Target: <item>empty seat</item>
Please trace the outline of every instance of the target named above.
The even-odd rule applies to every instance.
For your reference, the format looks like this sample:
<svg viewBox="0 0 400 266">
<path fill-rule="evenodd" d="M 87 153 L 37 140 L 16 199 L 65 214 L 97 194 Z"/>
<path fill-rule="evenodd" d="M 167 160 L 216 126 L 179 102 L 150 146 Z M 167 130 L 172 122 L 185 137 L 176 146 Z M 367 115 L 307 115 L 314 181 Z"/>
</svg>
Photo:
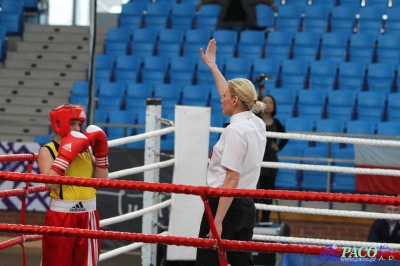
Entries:
<svg viewBox="0 0 400 266">
<path fill-rule="evenodd" d="M 143 12 L 145 8 L 145 4 L 141 2 L 133 1 L 135 2 L 129 2 L 121 5 L 121 12 L 118 17 L 118 23 L 119 27 L 130 27 L 135 26 L 138 28 L 142 27 Z"/>
<path fill-rule="evenodd" d="M 348 57 L 349 61 L 354 61 L 361 62 L 369 64 L 370 63 L 374 63 L 376 60 L 375 52 L 377 40 L 374 34 L 368 33 L 363 33 L 361 32 L 356 34 L 350 35 L 349 42 L 349 48 Z"/>
<path fill-rule="evenodd" d="M 374 64 L 370 64 L 368 67 L 366 86 L 369 91 L 378 91 L 388 93 L 395 91 L 395 83 L 394 85 L 395 77 L 395 68 L 392 64 L 388 63 L 378 63 Z"/>
<path fill-rule="evenodd" d="M 270 76 L 273 78 L 268 80 L 264 80 L 263 82 L 267 87 L 268 88 L 270 86 L 274 87 L 276 86 L 276 82 L 279 76 L 280 72 L 280 67 L 281 65 L 279 60 L 271 58 L 263 58 L 261 59 L 257 59 L 253 60 L 253 77 L 255 78 L 261 75 L 262 74 L 266 76 Z"/>
<path fill-rule="evenodd" d="M 173 5 L 170 18 L 171 20 L 171 28 L 176 29 L 191 29 L 193 26 L 194 20 L 196 13 L 196 4 L 192 2 L 181 2 L 183 3 L 178 3 Z"/>
<path fill-rule="evenodd" d="M 154 86 L 154 97 L 163 99 L 162 100 L 162 105 L 163 107 L 166 102 L 173 102 L 175 106 L 175 104 L 179 104 L 181 101 L 182 87 L 177 84 L 158 84 Z"/>
<path fill-rule="evenodd" d="M 202 29 L 202 28 L 210 30 L 214 30 L 216 27 L 218 19 L 218 16 L 212 17 L 197 16 L 196 20 L 195 18 L 194 27 L 196 29 Z M 204 8 L 207 6 L 203 6 L 200 10 Z"/>
<path fill-rule="evenodd" d="M 223 73 L 226 79 L 229 80 L 235 78 L 243 78 L 250 79 L 251 77 L 252 64 L 250 60 L 246 58 L 227 58 L 225 61 L 224 65 L 225 65 Z"/>
<path fill-rule="evenodd" d="M 313 132 L 314 126 L 314 120 L 309 118 L 303 117 L 295 117 L 291 118 L 287 118 L 285 124 L 285 128 L 287 132 L 297 133 L 306 132 Z M 295 140 L 293 139 L 289 141 L 288 145 L 293 146 L 295 146 L 303 148 L 309 146 L 309 142 L 304 140 Z"/>
<path fill-rule="evenodd" d="M 346 125 L 346 132 L 347 134 L 358 135 L 371 135 L 375 134 L 376 126 L 376 124 L 369 121 L 357 120 L 353 121 L 348 121 Z"/>
<path fill-rule="evenodd" d="M 291 60 L 282 60 L 282 66 L 281 75 L 278 86 L 284 87 L 288 88 L 288 87 L 292 88 L 301 89 L 306 87 L 307 81 L 308 69 L 309 67 L 307 61 L 299 59 L 295 59 Z"/>
<path fill-rule="evenodd" d="M 298 101 L 296 114 L 300 117 L 323 118 L 327 115 L 325 113 L 326 103 L 326 95 L 325 91 L 319 90 L 314 91 L 312 90 L 300 90 L 298 96 Z"/>
<path fill-rule="evenodd" d="M 285 88 L 278 88 L 276 89 L 267 89 L 267 93 L 265 94 L 270 94 L 275 100 L 276 104 L 275 108 L 276 112 L 276 116 L 280 119 L 285 119 L 289 117 L 293 117 L 294 115 L 294 109 L 295 109 L 298 92 L 299 91 L 295 89 Z"/>
<path fill-rule="evenodd" d="M 400 5 L 397 4 L 396 6 L 389 8 L 388 7 L 385 11 L 387 18 L 385 21 L 385 30 L 386 34 L 396 34 L 400 33 Z"/>
<path fill-rule="evenodd" d="M 329 31 L 332 32 L 343 32 L 349 34 L 354 32 L 356 25 L 356 16 L 358 9 L 358 7 L 342 5 L 338 5 L 340 6 L 333 6 L 331 9 L 331 18 L 329 26 Z"/>
<path fill-rule="evenodd" d="M 257 24 L 259 27 L 266 27 L 270 28 L 274 27 L 275 23 L 275 11 L 274 11 L 268 6 L 264 4 L 258 4 L 255 6 L 256 10 Z"/>
<path fill-rule="evenodd" d="M 359 9 L 357 17 L 358 17 L 357 22 L 357 30 L 355 30 L 359 33 L 368 33 L 366 32 L 376 35 L 381 34 L 383 31 L 383 19 L 382 17 L 384 13 L 384 9 L 379 7 L 380 6 L 368 6 L 368 5 L 364 7 Z"/>
<path fill-rule="evenodd" d="M 182 89 L 182 104 L 185 105 L 208 106 L 209 104 L 210 96 L 210 92 L 207 88 L 207 87 L 202 86 L 191 85 L 187 86 L 183 86 Z"/>
<path fill-rule="evenodd" d="M 108 139 L 113 140 L 111 139 L 116 139 L 132 135 L 132 127 L 135 122 L 136 117 L 132 114 L 132 112 L 124 110 L 111 110 L 109 113 L 109 124 L 107 127 L 107 135 Z M 122 126 L 118 126 L 118 124 L 121 125 L 126 125 L 126 127 Z"/>
<path fill-rule="evenodd" d="M 339 64 L 338 69 L 338 90 L 347 90 L 362 91 L 365 87 L 366 69 L 367 69 L 365 64 L 360 62 L 344 62 Z"/>
<path fill-rule="evenodd" d="M 327 95 L 328 99 L 327 104 L 327 117 L 331 119 L 340 119 L 344 121 L 349 121 L 354 119 L 355 117 L 356 92 L 352 91 L 344 90 L 336 90 L 334 91 L 329 91 Z"/>
<path fill-rule="evenodd" d="M 281 60 L 289 59 L 291 56 L 291 51 L 293 39 L 293 33 L 284 31 L 275 31 L 277 32 L 272 32 L 268 33 L 267 37 L 266 46 L 266 53 L 265 57 L 268 58 L 275 58 Z"/>
<path fill-rule="evenodd" d="M 98 97 L 117 97 L 121 98 L 125 96 L 125 84 L 123 83 L 118 83 L 114 82 L 112 83 L 103 83 L 99 84 L 98 89 Z"/>
<path fill-rule="evenodd" d="M 319 56 L 319 48 L 320 44 L 321 36 L 319 33 L 313 32 L 298 32 L 294 34 L 293 54 L 293 58 L 298 59 L 302 59 L 310 61 L 313 60 L 317 60 Z"/>
<path fill-rule="evenodd" d="M 320 191 L 326 191 L 328 183 L 327 182 L 327 172 L 310 170 L 301 170 L 301 190 Z M 317 160 L 320 159 L 324 159 L 328 158 L 328 149 L 325 147 L 306 147 L 303 152 L 303 158 L 302 163 L 306 164 L 321 165 L 327 165 L 327 162 Z M 317 159 L 312 158 L 318 158 Z"/>
<path fill-rule="evenodd" d="M 390 93 L 392 94 L 388 94 L 387 114 L 387 120 L 389 121 L 393 121 L 400 122 L 400 94 L 398 93 Z"/>
<path fill-rule="evenodd" d="M 170 66 L 168 76 L 169 74 L 169 83 L 173 83 L 183 85 L 190 85 L 194 83 L 194 78 L 195 72 L 197 65 L 197 61 L 195 57 L 172 57 L 170 61 Z"/>
<path fill-rule="evenodd" d="M 344 32 L 332 32 L 328 33 L 323 33 L 322 38 L 320 52 L 320 60 L 329 60 L 338 62 L 342 62 L 347 61 L 347 56 L 348 34 Z"/>
<path fill-rule="evenodd" d="M 320 120 L 315 120 L 315 131 L 321 134 L 326 134 L 330 135 L 339 134 L 344 134 L 345 124 L 344 120 L 338 119 L 318 119 Z M 340 143 L 334 142 L 323 142 L 317 141 L 315 145 L 318 147 L 330 147 L 331 150 L 340 148 Z"/>
<path fill-rule="evenodd" d="M 328 28 L 328 21 L 330 10 L 330 6 L 326 5 L 319 4 L 317 5 L 313 5 L 307 6 L 304 8 L 304 12 L 303 31 L 308 32 L 317 32 L 319 33 L 326 32 Z"/>
<path fill-rule="evenodd" d="M 310 69 L 308 86 L 313 90 L 315 89 L 330 90 L 335 88 L 337 72 L 337 63 L 333 61 L 327 60 L 322 60 L 318 61 L 310 61 Z"/>
<path fill-rule="evenodd" d="M 377 124 L 377 135 L 396 136 L 400 135 L 400 122 L 394 121 L 389 121 L 385 122 L 381 122 Z"/>
<path fill-rule="evenodd" d="M 278 31 L 287 31 L 296 32 L 301 30 L 301 22 L 302 14 L 304 7 L 296 4 L 292 4 L 288 5 L 284 5 L 280 6 L 277 15 L 275 22 L 275 26 Z"/>
<path fill-rule="evenodd" d="M 357 120 L 366 120 L 374 122 L 378 122 L 383 121 L 385 108 L 386 94 L 381 92 L 365 91 L 367 92 L 361 92 L 358 94 L 357 115 Z"/>
<path fill-rule="evenodd" d="M 400 39 L 400 35 L 395 33 L 386 33 L 386 34 L 378 36 L 377 53 L 377 61 L 383 63 L 389 63 L 394 64 L 396 65 L 400 63 L 400 51 L 399 47 Z"/>
</svg>

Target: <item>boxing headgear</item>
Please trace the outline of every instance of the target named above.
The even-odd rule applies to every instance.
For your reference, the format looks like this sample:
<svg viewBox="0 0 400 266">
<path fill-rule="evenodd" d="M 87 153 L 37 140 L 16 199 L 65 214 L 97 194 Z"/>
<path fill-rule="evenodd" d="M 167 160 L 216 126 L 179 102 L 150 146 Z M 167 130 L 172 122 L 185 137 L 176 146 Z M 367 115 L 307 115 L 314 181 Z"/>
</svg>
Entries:
<svg viewBox="0 0 400 266">
<path fill-rule="evenodd" d="M 71 105 L 62 105 L 50 111 L 50 119 L 52 130 L 63 137 L 65 137 L 71 130 L 70 125 L 70 121 L 74 119 L 79 120 L 83 122 L 86 120 L 86 114 L 84 108 L 79 106 Z"/>
</svg>

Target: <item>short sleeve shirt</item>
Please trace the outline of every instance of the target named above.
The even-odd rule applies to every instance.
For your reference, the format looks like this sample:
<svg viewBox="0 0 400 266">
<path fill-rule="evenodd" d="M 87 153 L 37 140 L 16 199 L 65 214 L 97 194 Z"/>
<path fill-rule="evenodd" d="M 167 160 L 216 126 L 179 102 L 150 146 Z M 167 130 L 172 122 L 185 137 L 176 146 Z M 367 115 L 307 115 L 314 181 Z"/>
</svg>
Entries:
<svg viewBox="0 0 400 266">
<path fill-rule="evenodd" d="M 231 117 L 229 126 L 223 132 L 219 140 L 214 147 L 209 165 L 207 176 L 207 186 L 214 187 L 222 187 L 225 179 L 227 169 L 240 173 L 238 188 L 247 189 L 255 189 L 258 181 L 266 143 L 265 130 L 265 124 L 260 118 L 256 116 L 250 111 L 247 111 L 236 114 Z"/>
</svg>

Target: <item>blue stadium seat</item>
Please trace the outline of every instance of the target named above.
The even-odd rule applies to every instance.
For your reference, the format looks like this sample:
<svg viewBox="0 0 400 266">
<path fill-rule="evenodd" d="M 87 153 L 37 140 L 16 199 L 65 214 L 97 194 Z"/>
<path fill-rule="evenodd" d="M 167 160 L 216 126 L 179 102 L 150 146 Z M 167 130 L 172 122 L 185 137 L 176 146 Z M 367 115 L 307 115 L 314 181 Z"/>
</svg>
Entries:
<svg viewBox="0 0 400 266">
<path fill-rule="evenodd" d="M 147 43 L 139 42 L 137 43 L 131 43 L 130 50 L 131 48 L 131 55 L 147 57 L 155 56 L 156 54 L 156 44 L 151 43 Z"/>
<path fill-rule="evenodd" d="M 102 95 L 98 95 L 97 100 L 97 109 L 114 110 L 121 110 L 123 106 L 123 97 L 121 96 L 116 96 Z"/>
<path fill-rule="evenodd" d="M 319 50 L 321 38 L 321 34 L 314 32 L 309 31 L 311 32 L 299 32 L 295 33 L 294 37 L 293 52 L 293 58 L 298 59 L 303 59 L 308 61 L 317 60 L 319 57 Z"/>
<path fill-rule="evenodd" d="M 326 5 L 318 4 L 316 5 L 312 4 L 314 5 L 307 6 L 304 8 L 304 12 L 303 31 L 308 32 L 313 32 L 322 33 L 327 31 L 328 27 L 328 20 L 330 12 L 330 6 Z"/>
<path fill-rule="evenodd" d="M 209 105 L 210 97 L 210 91 L 205 86 L 189 85 L 187 86 L 183 86 L 182 89 L 182 104 L 185 105 L 208 106 Z"/>
<path fill-rule="evenodd" d="M 237 48 L 237 57 L 243 58 L 247 58 L 253 60 L 263 58 L 265 57 L 265 45 L 263 44 L 254 44 L 242 43 L 238 43 Z"/>
<path fill-rule="evenodd" d="M 337 63 L 333 61 L 327 60 L 322 60 L 318 61 L 311 61 L 310 64 L 309 82 L 308 85 L 312 90 L 318 89 L 327 90 L 332 90 L 335 88 L 337 72 Z"/>
<path fill-rule="evenodd" d="M 143 12 L 145 8 L 146 5 L 142 2 L 138 1 L 132 1 L 134 2 L 130 2 L 123 4 L 122 5 L 121 12 L 118 17 L 118 26 L 121 27 L 130 27 L 134 26 L 138 28 L 142 27 Z"/>
<path fill-rule="evenodd" d="M 365 63 L 355 61 L 357 62 L 344 62 L 340 63 L 338 67 L 339 71 L 338 78 L 338 90 L 349 90 L 360 91 L 364 90 L 365 86 L 366 70 L 367 68 Z"/>
<path fill-rule="evenodd" d="M 268 58 L 273 58 L 281 60 L 289 59 L 291 56 L 292 47 L 293 39 L 293 33 L 284 31 L 276 31 L 274 32 L 270 32 L 267 36 L 265 57 Z"/>
<path fill-rule="evenodd" d="M 170 58 L 177 57 L 181 56 L 182 52 L 182 44 L 180 43 L 165 43 L 161 44 L 159 43 L 156 48 L 155 56 L 165 56 Z"/>
<path fill-rule="evenodd" d="M 112 70 L 115 65 L 115 56 L 106 54 L 98 54 L 96 55 L 95 56 L 95 60 L 94 64 L 95 66 L 95 70 L 101 69 Z"/>
<path fill-rule="evenodd" d="M 307 82 L 308 70 L 309 66 L 307 60 L 297 59 L 290 60 L 282 60 L 282 67 L 280 79 L 280 85 L 278 82 L 278 87 L 292 88 L 301 89 L 307 87 Z"/>
<path fill-rule="evenodd" d="M 387 120 L 389 121 L 393 121 L 400 122 L 400 94 L 398 93 L 390 93 L 392 94 L 388 94 L 387 113 Z"/>
<path fill-rule="evenodd" d="M 376 126 L 376 124 L 369 121 L 357 120 L 353 121 L 348 121 L 346 125 L 346 132 L 347 134 L 360 135 L 371 135 L 375 134 Z"/>
<path fill-rule="evenodd" d="M 326 191 L 327 187 L 327 172 L 323 171 L 303 170 L 301 172 L 301 190 L 316 191 Z M 327 165 L 327 162 L 318 161 L 311 158 L 328 158 L 328 151 L 327 147 L 306 147 L 303 152 L 303 158 L 302 163 L 306 164 L 321 165 Z"/>
<path fill-rule="evenodd" d="M 155 43 L 158 39 L 159 34 L 159 30 L 154 28 L 147 28 L 143 29 L 139 29 L 133 30 L 132 35 L 132 43 L 133 45 L 137 43 Z"/>
<path fill-rule="evenodd" d="M 24 1 L 22 0 L 2 0 L 1 7 L 1 25 L 3 25 L 7 27 L 7 34 L 22 34 L 24 29 L 24 9 L 23 11 Z"/>
<path fill-rule="evenodd" d="M 386 34 L 399 34 L 400 32 L 400 5 L 396 5 L 396 6 L 389 8 L 386 9 L 385 12 L 387 16 L 387 18 L 385 22 L 385 28 Z"/>
<path fill-rule="evenodd" d="M 384 13 L 384 9 L 379 7 L 380 6 L 368 6 L 368 5 L 364 7 L 359 9 L 358 14 L 359 18 L 357 20 L 357 34 L 362 33 L 370 33 L 376 35 L 381 34 L 383 31 L 383 19 L 382 17 Z"/>
<path fill-rule="evenodd" d="M 195 18 L 194 29 L 202 29 L 202 28 L 210 30 L 214 30 L 216 27 L 218 18 L 217 16 L 213 17 L 197 16 L 196 20 Z M 204 8 L 207 6 L 203 6 L 200 10 Z"/>
<path fill-rule="evenodd" d="M 385 103 L 387 97 L 385 93 L 372 91 L 367 91 L 358 93 L 357 116 L 357 120 L 366 120 L 376 122 L 384 121 Z"/>
<path fill-rule="evenodd" d="M 121 124 L 132 126 L 135 122 L 135 117 L 132 113 L 132 112 L 124 110 L 111 110 L 109 113 L 109 124 Z M 123 137 L 132 135 L 132 128 L 128 127 L 124 128 L 125 127 L 112 127 L 109 125 L 107 127 L 107 136 L 109 140 L 121 138 Z"/>
<path fill-rule="evenodd" d="M 281 65 L 279 60 L 271 58 L 264 58 L 260 59 L 257 59 L 253 60 L 253 77 L 257 77 L 262 74 L 266 76 L 271 76 L 274 78 L 273 79 L 265 81 L 264 79 L 263 83 L 267 86 L 267 89 L 269 86 L 276 87 L 276 81 L 278 80 L 280 73 L 280 69 Z"/>
<path fill-rule="evenodd" d="M 337 119 L 331 119 L 327 118 L 329 119 L 323 119 L 315 120 L 315 131 L 319 133 L 328 134 L 330 135 L 335 134 L 343 134 L 345 130 L 345 125 L 347 124 L 343 121 L 345 120 Z M 330 144 L 332 150 L 340 148 L 340 143 L 334 142 L 321 142 L 317 141 L 316 143 L 315 141 L 315 146 L 320 147 L 329 147 Z"/>
<path fill-rule="evenodd" d="M 117 56 L 120 55 L 126 55 L 130 53 L 130 47 L 129 42 L 108 42 L 104 44 L 104 54 L 109 55 Z"/>
<path fill-rule="evenodd" d="M 327 95 L 328 100 L 327 103 L 327 117 L 331 119 L 341 119 L 344 121 L 349 121 L 355 118 L 356 92 L 352 91 L 344 90 L 336 90 L 332 91 L 329 91 Z"/>
<path fill-rule="evenodd" d="M 88 81 L 77 81 L 73 83 L 72 89 L 70 93 L 72 95 L 80 96 L 84 96 L 88 97 L 89 93 L 89 86 Z"/>
<path fill-rule="evenodd" d="M 121 56 L 117 56 L 115 62 L 115 70 L 122 71 L 132 71 L 132 70 L 136 71 L 140 71 L 143 63 L 143 60 L 142 56 L 134 55 L 123 55 Z"/>
<path fill-rule="evenodd" d="M 274 11 L 268 6 L 264 4 L 258 4 L 257 3 L 256 8 L 257 26 L 262 27 L 273 28 L 275 25 L 275 11 Z"/>
<path fill-rule="evenodd" d="M 389 121 L 385 122 L 379 122 L 377 125 L 377 135 L 396 136 L 400 135 L 400 122 L 394 121 Z"/>
<path fill-rule="evenodd" d="M 295 117 L 291 118 L 287 118 L 285 124 L 285 128 L 287 132 L 297 133 L 306 132 L 313 132 L 314 128 L 314 120 L 309 118 L 303 117 Z M 295 146 L 303 148 L 309 146 L 309 142 L 308 141 L 300 140 L 295 140 L 293 139 L 289 141 L 290 146 Z"/>
<path fill-rule="evenodd" d="M 193 25 L 196 14 L 196 4 L 193 2 L 181 2 L 183 3 L 178 3 L 173 5 L 171 12 L 171 28 L 176 29 L 190 29 L 194 26 Z"/>
<path fill-rule="evenodd" d="M 317 91 L 309 90 L 300 90 L 298 96 L 298 101 L 296 113 L 299 117 L 308 117 L 320 119 L 326 116 L 325 112 L 326 104 L 326 92 L 322 90 L 315 90 Z"/>
<path fill-rule="evenodd" d="M 348 34 L 344 32 L 331 32 L 327 33 L 322 33 L 322 41 L 320 51 L 320 60 L 329 60 L 334 61 L 339 63 L 347 61 L 347 56 Z"/>
<path fill-rule="evenodd" d="M 281 31 L 286 31 L 297 32 L 301 30 L 302 26 L 302 13 L 304 9 L 303 5 L 290 4 L 288 5 L 283 5 L 279 7 L 278 11 L 278 15 L 276 18 L 275 22 L 275 26 L 276 30 Z"/>
<path fill-rule="evenodd" d="M 131 84 L 127 85 L 126 90 L 126 98 L 135 99 L 144 99 L 151 98 L 153 95 L 153 86 L 150 84 L 145 83 L 143 84 Z"/>
<path fill-rule="evenodd" d="M 124 83 L 112 82 L 109 83 L 100 83 L 98 86 L 98 91 L 97 96 L 100 97 L 117 97 L 121 98 L 125 96 L 125 92 L 126 90 L 125 85 Z"/>
<path fill-rule="evenodd" d="M 375 63 L 368 66 L 367 78 L 366 83 L 367 89 L 370 91 L 378 91 L 386 93 L 395 92 L 395 68 L 393 64 L 387 63 Z"/>
<path fill-rule="evenodd" d="M 349 40 L 349 48 L 348 57 L 349 61 L 354 61 L 361 62 L 369 64 L 370 63 L 374 63 L 376 60 L 376 56 L 375 52 L 377 40 L 376 35 L 369 33 L 365 33 L 361 32 L 359 33 L 350 35 Z"/>
<path fill-rule="evenodd" d="M 252 63 L 248 58 L 227 58 L 224 63 L 224 68 L 223 73 L 225 77 L 226 81 L 234 78 L 242 78 L 251 79 Z"/>
<path fill-rule="evenodd" d="M 168 101 L 174 102 L 174 106 L 176 104 L 180 104 L 181 100 L 182 92 L 182 87 L 178 84 L 158 84 L 154 86 L 154 97 L 163 99 L 162 100 L 162 106 L 164 106 L 164 103 Z"/>
<path fill-rule="evenodd" d="M 169 78 L 168 76 L 169 83 L 184 85 L 190 85 L 194 84 L 194 77 L 197 65 L 197 60 L 195 57 L 191 57 L 187 56 L 189 57 L 172 57 L 170 61 L 170 66 L 168 74 Z"/>
<path fill-rule="evenodd" d="M 378 36 L 377 53 L 377 61 L 381 63 L 390 63 L 396 65 L 400 63 L 400 50 L 398 49 L 398 45 L 400 42 L 400 35 L 397 33 L 385 33 L 387 34 L 380 35 Z M 399 22 L 400 24 L 400 19 Z"/>
<path fill-rule="evenodd" d="M 356 15 L 359 8 L 352 6 L 340 5 L 338 6 L 333 6 L 331 9 L 331 18 L 330 23 L 328 27 L 330 32 L 343 32 L 347 34 L 350 34 L 354 32 L 356 25 Z"/>
</svg>

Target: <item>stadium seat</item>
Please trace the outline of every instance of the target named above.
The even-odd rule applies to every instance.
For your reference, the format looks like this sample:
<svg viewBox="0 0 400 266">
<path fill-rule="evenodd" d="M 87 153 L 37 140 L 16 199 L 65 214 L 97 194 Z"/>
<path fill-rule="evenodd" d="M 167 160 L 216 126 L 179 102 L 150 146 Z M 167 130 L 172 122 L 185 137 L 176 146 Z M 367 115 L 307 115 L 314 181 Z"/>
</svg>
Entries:
<svg viewBox="0 0 400 266">
<path fill-rule="evenodd" d="M 376 62 L 376 50 L 375 52 L 376 47 L 377 39 L 374 34 L 370 33 L 364 33 L 360 32 L 360 33 L 350 35 L 349 40 L 349 48 L 348 57 L 349 61 L 366 63 L 368 64 Z"/>
<path fill-rule="evenodd" d="M 285 124 L 285 128 L 287 132 L 297 133 L 308 132 L 313 132 L 314 126 L 314 120 L 309 118 L 301 117 L 295 117 L 291 118 L 287 118 Z M 302 148 L 309 146 L 309 142 L 304 140 L 295 140 L 293 139 L 288 142 L 292 146 L 296 146 Z"/>
<path fill-rule="evenodd" d="M 107 127 L 107 136 L 110 140 L 132 135 L 132 128 L 130 127 L 116 127 L 110 125 L 114 124 L 122 124 L 132 126 L 135 122 L 136 117 L 132 114 L 132 112 L 124 110 L 111 110 L 109 113 L 109 124 Z"/>
<path fill-rule="evenodd" d="M 371 135 L 375 134 L 376 126 L 376 124 L 369 121 L 356 120 L 354 121 L 348 121 L 346 125 L 346 132 L 347 134 L 358 135 Z"/>
<path fill-rule="evenodd" d="M 297 59 L 290 60 L 282 60 L 282 67 L 279 86 L 287 88 L 292 88 L 301 89 L 307 87 L 307 79 L 309 66 L 307 60 Z"/>
<path fill-rule="evenodd" d="M 193 85 L 189 85 L 187 86 L 183 86 L 182 89 L 182 105 L 190 105 L 203 106 L 207 106 L 209 105 L 210 97 L 210 91 L 206 88 L 208 87 Z"/>
<path fill-rule="evenodd" d="M 262 73 L 266 76 L 270 76 L 273 78 L 269 80 L 264 80 L 263 82 L 267 87 L 276 87 L 276 83 L 279 77 L 280 73 L 280 69 L 281 65 L 279 60 L 271 58 L 263 58 L 261 59 L 257 59 L 253 60 L 253 76 L 254 78 L 260 76 Z"/>
<path fill-rule="evenodd" d="M 320 60 L 329 60 L 334 61 L 339 63 L 347 61 L 347 56 L 348 34 L 344 32 L 331 32 L 322 34 L 322 39 L 320 51 Z"/>
<path fill-rule="evenodd" d="M 174 104 L 180 104 L 181 100 L 182 92 L 182 87 L 178 84 L 158 84 L 154 86 L 154 97 L 163 99 L 162 100 L 162 106 L 164 106 L 164 103 L 168 101 L 174 102 Z"/>
<path fill-rule="evenodd" d="M 172 57 L 170 61 L 170 66 L 168 74 L 168 79 L 169 83 L 184 85 L 190 85 L 194 84 L 194 77 L 197 65 L 197 59 L 194 57 L 187 56 L 189 57 Z"/>
<path fill-rule="evenodd" d="M 280 6 L 277 13 L 277 17 L 275 19 L 275 29 L 279 31 L 283 31 L 296 32 L 301 31 L 302 26 L 302 14 L 305 5 L 290 4 L 288 5 L 284 5 Z"/>
<path fill-rule="evenodd" d="M 309 31 L 311 32 L 299 32 L 295 33 L 294 37 L 293 52 L 293 58 L 296 59 L 303 59 L 308 61 L 317 60 L 319 57 L 319 50 L 321 38 L 321 34 L 314 32 Z"/>
<path fill-rule="evenodd" d="M 174 29 L 192 29 L 194 21 L 196 14 L 196 4 L 193 2 L 185 2 L 181 3 L 178 3 L 173 5 L 170 18 L 171 20 L 171 28 Z"/>
<path fill-rule="evenodd" d="M 300 90 L 298 96 L 298 101 L 296 113 L 299 117 L 308 117 L 320 119 L 326 116 L 325 112 L 326 104 L 326 92 L 322 90 L 315 90 L 317 91 L 309 90 Z"/>
<path fill-rule="evenodd" d="M 377 125 L 377 135 L 390 136 L 396 136 L 400 135 L 400 122 L 394 121 L 388 121 L 386 122 L 379 122 Z"/>
<path fill-rule="evenodd" d="M 392 94 L 388 94 L 387 114 L 387 120 L 389 121 L 393 121 L 400 122 L 400 94 L 398 93 L 390 93 Z"/>
<path fill-rule="evenodd" d="M 119 97 L 121 98 L 125 96 L 125 90 L 126 92 L 125 84 L 123 83 L 111 82 L 113 83 L 100 83 L 98 86 L 98 91 L 97 96 L 100 97 Z"/>
<path fill-rule="evenodd" d="M 393 64 L 387 63 L 377 63 L 373 64 L 369 64 L 368 68 L 366 83 L 366 86 L 369 91 L 377 91 L 386 93 L 390 93 L 395 91 L 395 68 Z"/>
<path fill-rule="evenodd" d="M 372 91 L 366 91 L 358 93 L 357 116 L 357 120 L 366 120 L 377 123 L 383 121 L 384 121 L 385 103 L 387 98 L 385 93 Z"/>
<path fill-rule="evenodd" d="M 400 35 L 397 33 L 385 33 L 387 34 L 380 35 L 378 36 L 377 53 L 377 61 L 381 63 L 390 63 L 396 65 L 400 63 L 400 50 L 398 49 L 398 45 L 400 42 Z M 400 24 L 400 19 L 399 22 Z"/>
<path fill-rule="evenodd" d="M 313 90 L 319 89 L 326 90 L 333 90 L 336 84 L 337 68 L 337 63 L 333 61 L 327 60 L 321 60 L 319 61 L 311 61 L 310 64 L 309 82 L 308 83 L 309 88 Z"/>
<path fill-rule="evenodd" d="M 73 83 L 72 89 L 70 93 L 72 95 L 80 96 L 84 96 L 88 97 L 89 93 L 89 85 L 88 81 L 77 81 Z"/>
<path fill-rule="evenodd" d="M 326 191 L 327 187 L 327 172 L 310 170 L 301 170 L 301 190 L 314 191 Z M 319 159 L 328 158 L 328 149 L 325 147 L 305 147 L 303 153 L 303 157 L 302 164 L 323 165 L 327 165 L 327 162 L 319 161 L 311 158 L 317 158 Z"/>
<path fill-rule="evenodd" d="M 355 61 L 357 62 L 343 62 L 339 64 L 338 69 L 338 90 L 346 90 L 361 91 L 365 89 L 365 85 L 366 71 L 367 67 L 364 63 Z"/>
<path fill-rule="evenodd" d="M 344 121 L 349 121 L 354 119 L 355 117 L 356 92 L 352 91 L 344 90 L 335 90 L 333 91 L 329 91 L 327 95 L 327 117 L 331 119 L 340 119 Z"/>
<path fill-rule="evenodd" d="M 133 30 L 132 35 L 132 43 L 133 45 L 137 43 L 149 43 L 153 44 L 158 40 L 159 30 L 154 28 L 147 28 L 143 29 L 139 29 Z"/>
<path fill-rule="evenodd" d="M 118 26 L 121 27 L 130 27 L 128 28 L 135 27 L 139 28 L 142 26 L 143 12 L 145 8 L 145 4 L 143 2 L 133 1 L 121 5 L 121 12 L 118 17 Z"/>
<path fill-rule="evenodd" d="M 224 63 L 225 66 L 223 72 L 224 75 L 226 80 L 229 80 L 235 78 L 243 78 L 250 79 L 251 77 L 252 65 L 251 61 L 247 58 L 227 58 Z"/>
<path fill-rule="evenodd" d="M 328 21 L 330 10 L 330 6 L 326 5 L 319 4 L 315 4 L 304 7 L 304 11 L 303 32 L 313 32 L 322 33 L 327 31 L 328 27 Z"/>
<path fill-rule="evenodd" d="M 330 22 L 328 26 L 329 30 L 329 32 L 343 32 L 347 34 L 350 34 L 354 32 L 356 25 L 356 15 L 359 8 L 359 7 L 350 6 L 346 5 L 341 5 L 337 6 L 333 6 L 331 9 L 331 17 Z"/>
<path fill-rule="evenodd" d="M 327 118 L 329 119 L 323 119 L 315 120 L 315 131 L 318 133 L 333 135 L 336 134 L 343 134 L 345 130 L 345 124 L 344 120 L 338 119 L 331 119 Z M 324 142 L 316 141 L 314 146 L 321 147 L 330 147 L 331 150 L 340 148 L 340 143 L 334 142 Z"/>
<path fill-rule="evenodd" d="M 357 17 L 358 17 L 357 22 L 357 27 L 356 31 L 359 32 L 356 34 L 363 33 L 369 33 L 374 35 L 378 35 L 382 33 L 384 31 L 383 28 L 383 19 L 382 17 L 384 13 L 384 9 L 378 6 L 368 6 L 368 5 L 364 7 L 359 9 Z"/>
<path fill-rule="evenodd" d="M 279 60 L 283 60 L 290 59 L 291 57 L 292 46 L 293 40 L 293 33 L 284 31 L 277 31 L 273 32 L 269 32 L 267 36 L 265 57 L 268 58 L 274 58 Z"/>
<path fill-rule="evenodd" d="M 273 28 L 275 25 L 275 11 L 274 11 L 268 6 L 264 4 L 257 4 L 256 7 L 256 13 L 257 21 L 257 25 L 262 28 Z"/>
<path fill-rule="evenodd" d="M 385 34 L 399 34 L 400 32 L 400 5 L 396 5 L 396 6 L 389 8 L 388 7 L 385 11 L 386 16 L 387 14 L 387 18 L 384 22 L 385 28 Z"/>
</svg>

